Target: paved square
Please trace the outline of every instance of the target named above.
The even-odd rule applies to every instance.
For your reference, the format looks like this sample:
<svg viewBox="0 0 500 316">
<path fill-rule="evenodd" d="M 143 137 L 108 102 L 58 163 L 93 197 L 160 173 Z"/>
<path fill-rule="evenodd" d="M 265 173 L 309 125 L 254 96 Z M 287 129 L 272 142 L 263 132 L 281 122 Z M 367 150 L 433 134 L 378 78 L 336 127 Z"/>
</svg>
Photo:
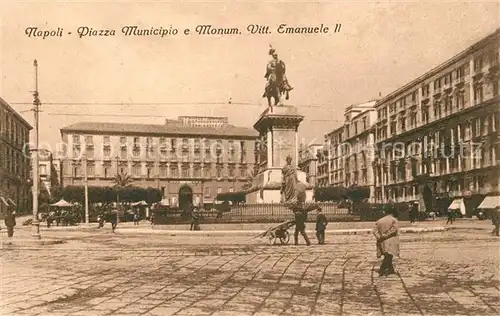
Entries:
<svg viewBox="0 0 500 316">
<path fill-rule="evenodd" d="M 374 241 L 369 235 L 328 236 L 327 245 L 299 246 L 266 246 L 265 241 L 241 236 L 221 237 L 196 237 L 157 235 L 112 234 L 108 231 L 91 230 L 87 232 L 44 232 L 44 236 L 73 236 L 68 242 L 58 245 L 31 246 L 3 245 L 1 255 L 1 315 L 455 315 L 495 315 L 499 313 L 500 284 L 499 280 L 500 240 L 489 235 L 487 231 L 462 230 L 422 234 L 406 234 L 402 236 L 402 255 L 395 263 L 400 275 L 380 278 L 376 271 L 380 262 L 375 258 Z"/>
</svg>

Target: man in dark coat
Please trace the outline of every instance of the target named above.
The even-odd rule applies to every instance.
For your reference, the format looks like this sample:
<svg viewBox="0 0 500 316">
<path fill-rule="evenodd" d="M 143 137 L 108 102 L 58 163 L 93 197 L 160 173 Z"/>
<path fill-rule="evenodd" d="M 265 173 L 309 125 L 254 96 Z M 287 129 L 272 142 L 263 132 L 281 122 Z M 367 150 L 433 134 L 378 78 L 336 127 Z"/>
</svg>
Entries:
<svg viewBox="0 0 500 316">
<path fill-rule="evenodd" d="M 317 210 L 318 213 L 316 219 L 316 234 L 318 242 L 318 244 L 324 244 L 325 238 L 325 232 L 328 222 L 325 216 L 322 212 L 322 210 L 320 206 Z"/>
<path fill-rule="evenodd" d="M 118 222 L 118 218 L 119 214 L 118 215 L 118 210 L 112 210 L 110 214 L 110 220 L 112 227 L 112 231 L 114 234 L 117 227 Z"/>
<path fill-rule="evenodd" d="M 15 213 L 14 211 L 10 210 L 8 210 L 8 212 L 4 220 L 5 226 L 7 227 L 8 233 L 8 237 L 11 238 L 13 237 L 14 230 L 14 226 L 16 226 Z"/>
<path fill-rule="evenodd" d="M 198 208 L 194 207 L 192 211 L 191 212 L 191 222 L 190 229 L 191 231 L 195 230 L 196 231 L 200 230 L 200 216 Z"/>
<path fill-rule="evenodd" d="M 493 223 L 494 228 L 491 235 L 498 236 L 500 235 L 500 207 L 496 207 L 496 208 L 492 210 L 491 215 L 492 225 Z"/>
<path fill-rule="evenodd" d="M 309 239 L 305 231 L 305 223 L 307 219 L 307 210 L 303 207 L 306 199 L 306 186 L 300 182 L 296 184 L 296 196 L 297 202 L 294 208 L 295 218 L 295 226 L 294 239 L 295 245 L 298 245 L 298 237 L 299 233 L 302 235 L 308 246 L 311 244 Z"/>
</svg>

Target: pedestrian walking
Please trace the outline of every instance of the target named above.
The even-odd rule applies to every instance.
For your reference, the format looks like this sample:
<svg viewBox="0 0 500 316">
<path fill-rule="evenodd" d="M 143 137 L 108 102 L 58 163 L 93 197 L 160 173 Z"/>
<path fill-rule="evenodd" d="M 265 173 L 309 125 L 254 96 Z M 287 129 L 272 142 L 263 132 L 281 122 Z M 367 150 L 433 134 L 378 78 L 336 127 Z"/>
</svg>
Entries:
<svg viewBox="0 0 500 316">
<path fill-rule="evenodd" d="M 373 233 L 376 239 L 377 257 L 380 258 L 384 255 L 379 271 L 379 276 L 385 276 L 396 273 L 393 264 L 393 260 L 394 256 L 399 257 L 400 250 L 399 239 L 399 224 L 397 218 L 398 214 L 396 210 L 392 207 L 386 210 L 386 215 L 377 221 L 374 228 Z"/>
<path fill-rule="evenodd" d="M 4 223 L 7 228 L 8 237 L 11 238 L 13 237 L 14 232 L 14 228 L 16 225 L 15 215 L 16 215 L 15 211 L 11 210 L 8 210 L 4 220 Z"/>
<path fill-rule="evenodd" d="M 455 211 L 450 209 L 448 209 L 447 216 L 447 220 L 446 224 L 453 224 L 455 215 Z"/>
<path fill-rule="evenodd" d="M 194 207 L 191 212 L 191 221 L 190 230 L 193 231 L 199 231 L 200 229 L 200 215 L 197 207 Z"/>
<path fill-rule="evenodd" d="M 134 225 L 134 226 L 138 226 L 139 224 L 139 214 L 136 212 L 135 212 L 133 217 Z"/>
<path fill-rule="evenodd" d="M 317 235 L 318 244 L 324 244 L 325 240 L 325 232 L 328 222 L 325 215 L 322 213 L 322 209 L 320 206 L 317 210 L 316 225 L 316 237 Z"/>
<path fill-rule="evenodd" d="M 116 227 L 117 229 L 118 217 L 118 210 L 115 210 L 111 212 L 111 214 L 110 219 L 112 227 L 112 232 L 115 233 Z"/>
<path fill-rule="evenodd" d="M 47 224 L 47 228 L 51 228 L 50 227 L 52 224 L 54 220 L 55 215 L 55 211 L 54 213 L 53 211 L 49 213 L 46 219 Z"/>
<path fill-rule="evenodd" d="M 154 227 L 155 221 L 155 212 L 153 211 L 151 212 L 150 221 L 151 227 Z"/>
<path fill-rule="evenodd" d="M 496 208 L 492 210 L 491 217 L 492 223 L 494 226 L 494 228 L 492 232 L 492 235 L 496 236 L 500 236 L 500 207 L 496 207 Z"/>
<path fill-rule="evenodd" d="M 411 204 L 410 202 L 409 207 L 409 211 L 410 223 L 415 223 L 417 218 L 418 218 L 418 205 L 416 204 Z"/>
<path fill-rule="evenodd" d="M 295 217 L 295 221 L 294 244 L 298 246 L 298 237 L 299 233 L 302 235 L 307 245 L 310 246 L 311 244 L 309 239 L 305 231 L 305 223 L 307 219 L 307 214 L 308 210 L 305 209 L 304 205 L 306 198 L 306 188 L 304 184 L 299 181 L 296 185 L 296 190 L 295 195 L 296 203 L 292 204 L 294 205 L 293 209 Z"/>
<path fill-rule="evenodd" d="M 105 222 L 104 214 L 100 214 L 98 217 L 98 228 L 100 228 L 104 227 L 104 220 Z"/>
</svg>

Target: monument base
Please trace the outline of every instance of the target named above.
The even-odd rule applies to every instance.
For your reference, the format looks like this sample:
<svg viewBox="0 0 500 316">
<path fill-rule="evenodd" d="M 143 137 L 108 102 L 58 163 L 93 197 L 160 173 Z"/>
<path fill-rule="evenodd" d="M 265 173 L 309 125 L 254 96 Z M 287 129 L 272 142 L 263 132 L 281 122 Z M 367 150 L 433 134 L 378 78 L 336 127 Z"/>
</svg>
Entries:
<svg viewBox="0 0 500 316">
<path fill-rule="evenodd" d="M 246 195 L 246 203 L 251 204 L 276 203 L 281 203 L 281 195 L 282 169 L 277 167 L 271 167 L 261 172 L 254 177 L 252 181 L 252 186 Z M 314 202 L 313 189 L 312 185 L 308 184 L 306 180 L 306 174 L 302 171 L 297 171 L 299 181 L 303 183 L 306 187 L 306 202 Z"/>
<path fill-rule="evenodd" d="M 297 162 L 299 158 L 298 151 L 299 144 L 298 131 L 299 124 L 305 118 L 299 114 L 295 106 L 287 105 L 289 106 L 280 106 L 270 107 L 263 111 L 254 126 L 259 133 L 259 154 L 257 163 L 259 167 L 258 174 L 252 179 L 252 187 L 247 191 L 246 200 L 247 203 L 281 203 L 282 168 L 288 163 L 287 159 L 292 159 L 294 168 L 298 166 Z M 313 193 L 312 186 L 308 184 L 306 174 L 302 171 L 297 170 L 298 180 L 306 186 L 306 202 L 313 202 Z"/>
</svg>

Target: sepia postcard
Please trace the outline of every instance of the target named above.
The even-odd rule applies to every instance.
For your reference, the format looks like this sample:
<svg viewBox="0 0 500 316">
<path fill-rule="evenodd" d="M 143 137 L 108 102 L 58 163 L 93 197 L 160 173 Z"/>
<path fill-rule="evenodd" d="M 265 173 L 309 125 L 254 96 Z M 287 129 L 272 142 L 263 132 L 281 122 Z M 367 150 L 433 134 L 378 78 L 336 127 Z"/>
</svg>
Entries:
<svg viewBox="0 0 500 316">
<path fill-rule="evenodd" d="M 76 316 L 259 315 L 498 315 L 500 311 L 500 1 L 387 0 L 383 1 L 109 1 L 13 1 L 0 1 L 0 315 Z"/>
</svg>

